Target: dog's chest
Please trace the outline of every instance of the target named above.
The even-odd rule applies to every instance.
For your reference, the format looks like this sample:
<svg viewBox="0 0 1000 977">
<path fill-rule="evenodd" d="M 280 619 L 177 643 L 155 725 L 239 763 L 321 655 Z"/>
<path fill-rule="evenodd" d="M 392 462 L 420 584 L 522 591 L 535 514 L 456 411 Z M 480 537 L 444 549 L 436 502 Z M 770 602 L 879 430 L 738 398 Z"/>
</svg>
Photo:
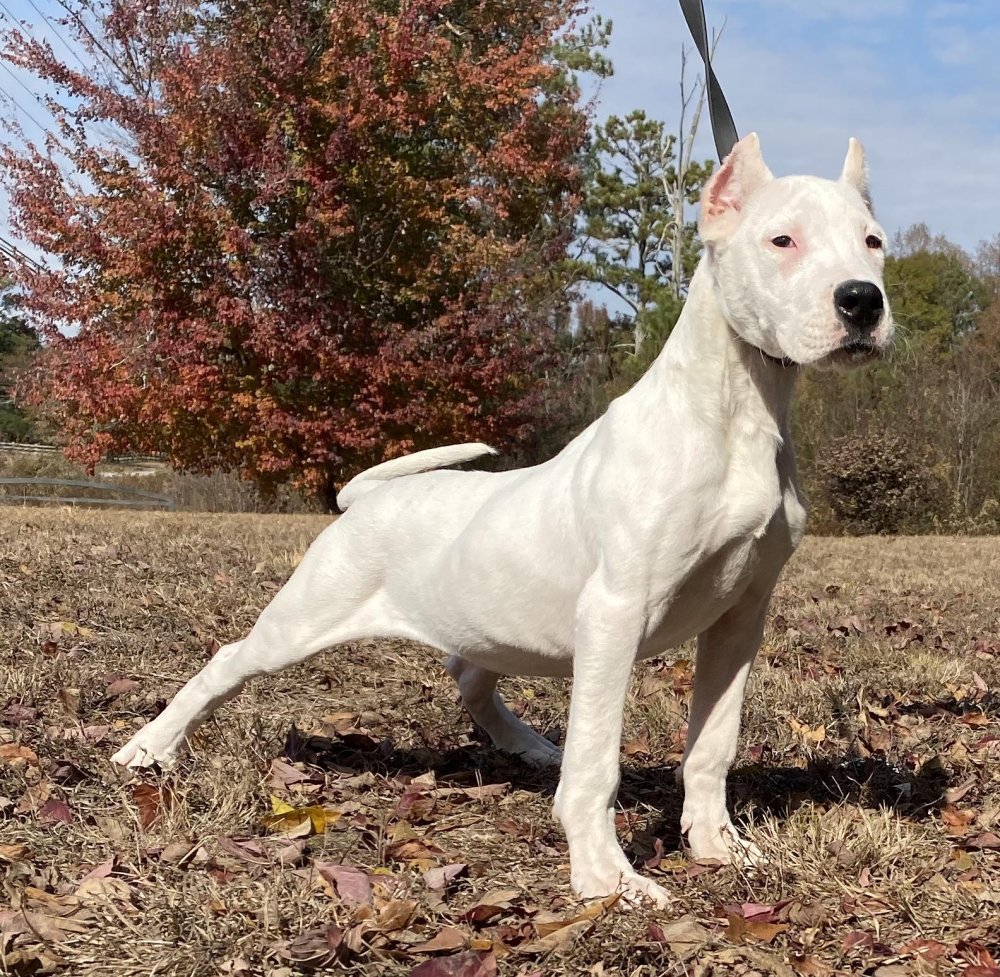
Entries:
<svg viewBox="0 0 1000 977">
<path fill-rule="evenodd" d="M 801 537 L 805 514 L 793 486 L 782 486 L 777 470 L 770 470 L 766 477 L 743 483 L 731 491 L 721 493 L 714 506 L 714 518 L 705 519 L 702 538 L 693 540 L 686 566 L 679 568 L 676 555 L 665 548 L 658 562 L 657 577 L 652 580 L 643 653 L 656 654 L 658 649 L 677 644 L 703 631 L 738 601 L 758 573 L 773 577 L 791 554 Z"/>
</svg>

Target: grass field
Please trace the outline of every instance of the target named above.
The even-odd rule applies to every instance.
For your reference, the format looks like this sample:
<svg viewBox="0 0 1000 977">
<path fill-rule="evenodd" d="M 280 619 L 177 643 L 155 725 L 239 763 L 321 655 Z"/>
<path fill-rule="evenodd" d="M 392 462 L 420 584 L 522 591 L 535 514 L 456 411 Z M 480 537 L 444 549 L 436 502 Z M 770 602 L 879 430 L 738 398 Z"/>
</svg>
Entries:
<svg viewBox="0 0 1000 977">
<path fill-rule="evenodd" d="M 326 653 L 311 664 L 253 684 L 197 736 L 192 754 L 167 776 L 131 779 L 112 770 L 106 757 L 157 711 L 222 642 L 244 633 L 326 520 L 317 517 L 124 514 L 4 508 L 0 536 L 0 946 L 3 974 L 288 976 L 313 972 L 462 977 L 541 974 L 704 975 L 950 974 L 1000 976 L 1000 539 L 809 539 L 781 582 L 749 694 L 741 750 L 730 784 L 734 814 L 771 860 L 764 871 L 727 868 L 686 860 L 677 832 L 680 798 L 672 773 L 681 755 L 692 674 L 687 647 L 638 669 L 627 713 L 618 829 L 629 855 L 676 894 L 671 910 L 623 912 L 571 898 L 565 844 L 550 815 L 556 773 L 533 771 L 490 750 L 475 731 L 432 652 L 399 643 L 357 643 Z M 557 740 L 565 724 L 566 683 L 510 679 L 502 685 L 513 709 Z"/>
</svg>

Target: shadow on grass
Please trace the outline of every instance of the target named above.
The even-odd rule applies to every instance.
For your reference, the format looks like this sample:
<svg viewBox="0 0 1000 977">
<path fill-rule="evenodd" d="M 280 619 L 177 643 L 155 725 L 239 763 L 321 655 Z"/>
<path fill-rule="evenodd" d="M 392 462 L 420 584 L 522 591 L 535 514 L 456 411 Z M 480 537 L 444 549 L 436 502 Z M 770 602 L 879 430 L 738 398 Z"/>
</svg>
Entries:
<svg viewBox="0 0 1000 977">
<path fill-rule="evenodd" d="M 905 819 L 921 821 L 931 817 L 944 803 L 951 776 L 938 756 L 927 761 L 915 772 L 895 762 L 892 756 L 876 753 L 866 757 L 848 751 L 834 756 L 813 756 L 804 767 L 769 765 L 766 760 L 733 768 L 727 788 L 736 824 L 765 813 L 781 822 L 802 805 L 847 804 L 866 809 L 889 808 Z M 555 767 L 536 769 L 485 744 L 399 749 L 387 740 L 305 736 L 293 728 L 286 739 L 284 755 L 324 770 L 351 776 L 366 771 L 387 777 L 416 777 L 433 770 L 439 784 L 459 786 L 504 782 L 542 796 L 554 794 L 560 772 Z M 684 793 L 676 778 L 677 764 L 623 767 L 618 795 L 619 827 L 627 834 L 626 847 L 637 861 L 644 861 L 656 847 L 663 854 L 682 848 L 679 823 Z M 632 833 L 629 826 L 632 820 L 646 825 Z"/>
<path fill-rule="evenodd" d="M 535 768 L 486 744 L 399 749 L 388 739 L 379 740 L 370 736 L 344 737 L 306 736 L 293 727 L 286 737 L 283 754 L 289 760 L 302 762 L 329 772 L 353 775 L 367 771 L 385 777 L 415 777 L 433 771 L 440 785 L 468 786 L 504 782 L 517 789 L 554 794 L 558 779 L 558 768 Z"/>
</svg>

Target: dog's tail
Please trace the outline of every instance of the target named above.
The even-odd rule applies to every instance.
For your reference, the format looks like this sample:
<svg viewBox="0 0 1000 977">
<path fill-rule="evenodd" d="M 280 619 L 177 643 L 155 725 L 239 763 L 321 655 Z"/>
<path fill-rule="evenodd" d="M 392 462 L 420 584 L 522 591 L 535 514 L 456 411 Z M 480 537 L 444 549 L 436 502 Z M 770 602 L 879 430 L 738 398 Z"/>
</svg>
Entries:
<svg viewBox="0 0 1000 977">
<path fill-rule="evenodd" d="M 482 457 L 497 454 L 495 449 L 483 443 L 463 443 L 420 451 L 385 462 L 363 471 L 348 482 L 337 494 L 337 506 L 342 511 L 364 494 L 377 486 L 380 482 L 429 470 L 448 467 L 472 461 Z"/>
</svg>

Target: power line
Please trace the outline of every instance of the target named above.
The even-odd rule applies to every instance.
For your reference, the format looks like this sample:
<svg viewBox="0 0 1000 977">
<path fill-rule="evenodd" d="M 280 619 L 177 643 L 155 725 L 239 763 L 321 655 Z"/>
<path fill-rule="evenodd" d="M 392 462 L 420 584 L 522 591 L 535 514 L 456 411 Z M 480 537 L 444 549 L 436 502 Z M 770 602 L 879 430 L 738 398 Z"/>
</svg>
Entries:
<svg viewBox="0 0 1000 977">
<path fill-rule="evenodd" d="M 85 71 L 89 72 L 90 68 L 86 64 L 72 45 L 68 42 L 63 34 L 58 29 L 55 24 L 33 0 L 28 0 L 29 4 L 44 20 L 66 48 L 70 52 Z"/>
<path fill-rule="evenodd" d="M 37 272 L 45 271 L 45 267 L 22 251 L 15 245 L 1 236 L 0 237 L 0 257 L 6 258 L 10 261 L 15 263 L 27 265 Z"/>
<path fill-rule="evenodd" d="M 0 94 L 8 99 L 28 117 L 42 132 L 47 134 L 49 130 L 46 126 L 39 122 L 37 118 L 9 92 L 0 88 Z M 17 82 L 31 94 L 42 104 L 40 100 L 34 95 L 30 91 L 4 61 L 0 59 L 0 66 Z"/>
</svg>

